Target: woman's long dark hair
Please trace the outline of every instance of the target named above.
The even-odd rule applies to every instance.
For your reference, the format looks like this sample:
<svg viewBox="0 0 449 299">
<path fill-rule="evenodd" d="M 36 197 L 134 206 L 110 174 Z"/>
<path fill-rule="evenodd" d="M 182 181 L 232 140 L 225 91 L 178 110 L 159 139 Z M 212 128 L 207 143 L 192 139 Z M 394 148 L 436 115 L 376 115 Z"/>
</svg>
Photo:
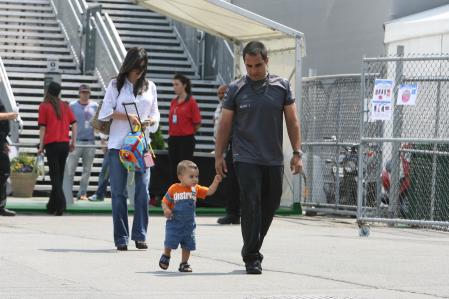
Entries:
<svg viewBox="0 0 449 299">
<path fill-rule="evenodd" d="M 177 73 L 176 75 L 175 73 L 173 80 L 179 80 L 184 86 L 185 84 L 185 90 L 187 94 L 187 98 L 186 100 L 190 97 L 191 93 L 191 82 L 189 78 L 181 74 Z"/>
<path fill-rule="evenodd" d="M 46 102 L 50 103 L 56 113 L 57 119 L 61 119 L 60 98 L 59 100 L 59 97 L 51 95 L 52 94 L 47 93 L 44 98 L 44 102 Z"/>
<path fill-rule="evenodd" d="M 120 69 L 117 78 L 117 89 L 119 93 L 124 84 L 129 72 L 135 69 L 143 70 L 143 73 L 134 86 L 133 92 L 135 96 L 139 95 L 148 90 L 148 80 L 147 82 L 146 77 L 148 62 L 148 56 L 144 48 L 132 47 L 134 48 L 129 49 Z"/>
</svg>

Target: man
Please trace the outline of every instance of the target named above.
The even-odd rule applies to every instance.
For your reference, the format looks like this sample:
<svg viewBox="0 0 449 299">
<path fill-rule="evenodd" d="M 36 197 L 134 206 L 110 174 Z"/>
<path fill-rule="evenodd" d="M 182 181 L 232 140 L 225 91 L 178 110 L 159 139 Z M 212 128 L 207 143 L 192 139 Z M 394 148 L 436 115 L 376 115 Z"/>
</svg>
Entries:
<svg viewBox="0 0 449 299">
<path fill-rule="evenodd" d="M 16 213 L 6 208 L 7 196 L 7 180 L 10 174 L 9 146 L 6 138 L 8 136 L 10 128 L 9 121 L 18 118 L 18 112 L 6 112 L 5 108 L 0 101 L 0 216 L 15 216 Z"/>
<path fill-rule="evenodd" d="M 81 84 L 79 88 L 79 100 L 71 102 L 70 106 L 76 118 L 78 124 L 77 145 L 90 145 L 90 147 L 76 147 L 74 151 L 69 154 L 65 168 L 64 183 L 64 193 L 68 202 L 73 203 L 73 197 L 72 193 L 74 177 L 79 160 L 81 157 L 83 168 L 79 190 L 77 194 L 77 200 L 87 200 L 87 186 L 88 186 L 91 169 L 95 155 L 95 139 L 94 130 L 90 123 L 98 107 L 97 103 L 90 100 L 91 88 L 86 84 Z"/>
<path fill-rule="evenodd" d="M 215 165 L 218 175 L 225 175 L 229 167 L 225 163 L 223 155 L 232 129 L 232 141 L 234 166 L 240 187 L 241 209 L 241 225 L 243 240 L 242 256 L 248 274 L 262 274 L 261 264 L 263 257 L 260 251 L 264 239 L 270 226 L 276 210 L 279 206 L 282 192 L 283 164 L 282 138 L 283 134 L 283 114 L 285 117 L 288 134 L 292 148 L 293 154 L 290 165 L 294 175 L 302 170 L 300 129 L 295 102 L 288 81 L 275 75 L 267 74 L 268 64 L 267 48 L 261 42 L 253 41 L 247 44 L 243 51 L 243 58 L 247 72 L 246 76 L 230 84 L 228 92 L 223 105 L 223 110 L 217 136 L 215 154 Z"/>
<path fill-rule="evenodd" d="M 240 200 L 239 187 L 232 163 L 232 140 L 230 140 L 228 150 L 226 154 L 226 164 L 230 166 L 228 169 L 227 177 L 223 181 L 223 185 L 225 188 L 227 197 L 226 208 L 226 215 L 216 220 L 218 224 L 240 224 Z M 215 139 L 218 129 L 219 121 L 222 113 L 223 103 L 228 87 L 227 85 L 220 85 L 217 91 L 217 95 L 219 100 L 219 104 L 218 104 L 214 114 L 214 137 Z"/>
</svg>

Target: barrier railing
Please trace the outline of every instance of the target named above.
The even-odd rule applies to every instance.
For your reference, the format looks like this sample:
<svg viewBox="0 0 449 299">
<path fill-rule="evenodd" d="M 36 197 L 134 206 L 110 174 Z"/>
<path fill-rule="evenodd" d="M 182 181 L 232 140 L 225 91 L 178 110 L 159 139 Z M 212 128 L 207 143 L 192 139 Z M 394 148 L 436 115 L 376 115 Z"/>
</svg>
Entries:
<svg viewBox="0 0 449 299">
<path fill-rule="evenodd" d="M 126 50 L 111 19 L 107 13 L 101 14 L 101 5 L 97 4 L 88 5 L 85 0 L 77 0 L 57 1 L 51 0 L 70 45 L 73 49 L 75 59 L 83 73 L 95 73 L 99 78 L 104 89 L 109 80 L 118 73 L 121 64 L 126 54 Z"/>
<path fill-rule="evenodd" d="M 6 111 L 15 111 L 20 112 L 17 104 L 11 87 L 9 79 L 1 57 L 0 58 L 0 98 L 2 102 L 5 107 Z M 19 114 L 17 121 L 13 122 L 13 126 L 11 128 L 11 137 L 12 141 L 17 141 L 21 129 L 23 124 Z"/>
</svg>

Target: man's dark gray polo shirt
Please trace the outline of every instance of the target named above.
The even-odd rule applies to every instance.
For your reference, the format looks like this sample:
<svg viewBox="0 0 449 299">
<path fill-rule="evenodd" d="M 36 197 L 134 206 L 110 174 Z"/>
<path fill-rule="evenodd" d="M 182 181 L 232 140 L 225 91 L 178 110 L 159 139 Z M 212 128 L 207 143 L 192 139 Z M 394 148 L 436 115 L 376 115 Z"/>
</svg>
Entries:
<svg viewBox="0 0 449 299">
<path fill-rule="evenodd" d="M 292 96 L 291 87 L 287 80 L 275 75 L 268 75 L 266 79 L 258 81 L 252 81 L 247 75 L 231 83 L 223 104 L 223 108 L 234 111 L 233 128 L 232 136 L 233 156 L 234 162 L 243 162 L 261 165 L 276 166 L 283 165 L 283 153 L 282 149 L 283 141 L 283 118 L 284 106 L 293 104 L 295 100 Z"/>
</svg>

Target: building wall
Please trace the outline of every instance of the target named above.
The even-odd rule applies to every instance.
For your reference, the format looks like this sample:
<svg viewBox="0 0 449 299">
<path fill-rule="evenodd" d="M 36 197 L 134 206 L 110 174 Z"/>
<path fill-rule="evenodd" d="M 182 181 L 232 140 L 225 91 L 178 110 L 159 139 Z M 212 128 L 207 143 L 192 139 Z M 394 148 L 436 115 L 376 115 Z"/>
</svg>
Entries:
<svg viewBox="0 0 449 299">
<path fill-rule="evenodd" d="M 305 33 L 307 54 L 304 60 L 303 71 L 303 76 L 307 76 L 309 69 L 315 69 L 318 75 L 353 73 L 360 73 L 360 62 L 363 56 L 376 56 L 384 54 L 385 50 L 383 42 L 384 32 L 383 26 L 384 22 L 449 3 L 449 0 L 314 0 L 231 0 L 232 3 L 239 6 Z"/>
</svg>

